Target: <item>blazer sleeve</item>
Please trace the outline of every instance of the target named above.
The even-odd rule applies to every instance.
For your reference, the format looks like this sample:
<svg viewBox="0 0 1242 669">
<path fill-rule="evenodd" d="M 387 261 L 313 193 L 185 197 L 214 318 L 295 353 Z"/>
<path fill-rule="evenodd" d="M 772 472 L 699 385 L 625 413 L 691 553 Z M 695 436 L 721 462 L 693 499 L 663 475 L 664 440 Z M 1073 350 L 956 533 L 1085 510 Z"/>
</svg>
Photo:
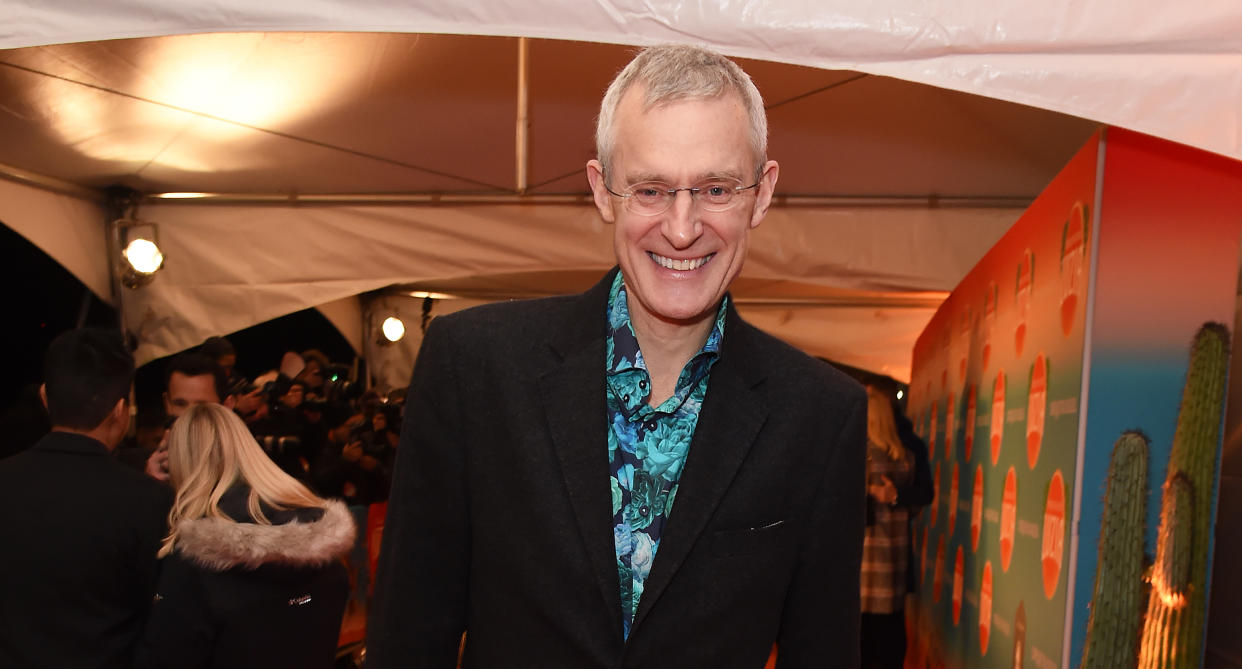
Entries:
<svg viewBox="0 0 1242 669">
<path fill-rule="evenodd" d="M 832 450 L 811 513 L 804 547 L 786 598 L 778 641 L 777 669 L 790 669 L 816 666 L 859 667 L 860 593 L 859 589 L 862 546 L 865 521 L 866 398 L 857 392 L 841 429 L 828 443 Z"/>
<path fill-rule="evenodd" d="M 463 421 L 456 349 L 459 341 L 439 318 L 431 323 L 419 352 L 409 391 L 397 454 L 378 566 L 375 594 L 368 621 L 368 668 L 412 667 L 453 669 L 457 663 L 459 643 L 466 626 L 470 550 L 470 521 L 467 503 L 466 454 L 461 432 Z"/>
</svg>

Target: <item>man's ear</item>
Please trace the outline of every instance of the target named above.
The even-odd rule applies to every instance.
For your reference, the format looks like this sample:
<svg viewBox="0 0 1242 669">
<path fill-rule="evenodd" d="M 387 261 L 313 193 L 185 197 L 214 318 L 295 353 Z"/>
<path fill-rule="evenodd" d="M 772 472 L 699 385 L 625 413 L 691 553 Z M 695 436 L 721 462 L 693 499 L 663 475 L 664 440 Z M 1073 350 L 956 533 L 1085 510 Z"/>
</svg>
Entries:
<svg viewBox="0 0 1242 669">
<path fill-rule="evenodd" d="M 594 202 L 603 220 L 607 223 L 611 224 L 615 222 L 614 202 L 605 185 L 605 178 L 602 165 L 597 159 L 588 161 L 586 168 L 588 181 L 592 190 Z"/>
<path fill-rule="evenodd" d="M 775 161 L 767 161 L 764 165 L 757 188 L 756 201 L 750 224 L 751 229 L 757 227 L 766 215 L 772 199 L 779 174 L 779 164 Z"/>
<path fill-rule="evenodd" d="M 236 395 L 228 395 L 221 403 L 224 407 L 231 410 L 236 407 L 237 399 Z"/>
<path fill-rule="evenodd" d="M 126 398 L 119 399 L 110 412 L 112 417 L 116 420 L 128 423 L 129 416 L 127 402 Z"/>
<path fill-rule="evenodd" d="M 48 410 L 48 403 L 46 389 L 46 384 L 41 384 L 38 393 L 45 411 Z"/>
</svg>

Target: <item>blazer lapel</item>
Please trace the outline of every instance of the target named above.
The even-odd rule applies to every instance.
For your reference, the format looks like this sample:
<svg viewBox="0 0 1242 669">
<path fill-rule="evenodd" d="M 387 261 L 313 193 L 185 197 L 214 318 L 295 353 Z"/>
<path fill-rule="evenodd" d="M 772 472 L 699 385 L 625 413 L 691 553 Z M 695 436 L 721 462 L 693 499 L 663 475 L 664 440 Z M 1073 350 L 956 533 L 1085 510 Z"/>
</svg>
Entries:
<svg viewBox="0 0 1242 669">
<path fill-rule="evenodd" d="M 751 364 L 750 326 L 739 319 L 730 301 L 721 359 L 714 365 L 677 494 L 674 511 L 670 516 L 635 616 L 631 637 L 672 579 L 702 532 L 746 457 L 769 411 L 753 388 L 763 377 L 763 371 Z"/>
<path fill-rule="evenodd" d="M 613 534 L 607 451 L 607 421 L 605 405 L 605 361 L 604 332 L 606 320 L 605 306 L 615 269 L 599 284 L 581 297 L 571 320 L 565 337 L 550 343 L 556 360 L 541 379 L 540 390 L 550 432 L 561 467 L 576 522 L 601 590 L 604 602 L 614 619 L 617 637 L 621 636 L 620 592 Z"/>
</svg>

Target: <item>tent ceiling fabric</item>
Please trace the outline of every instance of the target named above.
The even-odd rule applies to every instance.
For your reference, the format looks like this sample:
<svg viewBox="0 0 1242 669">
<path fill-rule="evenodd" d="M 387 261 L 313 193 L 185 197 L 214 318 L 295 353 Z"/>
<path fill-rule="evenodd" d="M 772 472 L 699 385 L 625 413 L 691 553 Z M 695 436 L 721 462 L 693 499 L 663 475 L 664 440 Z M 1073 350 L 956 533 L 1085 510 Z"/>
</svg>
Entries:
<svg viewBox="0 0 1242 669">
<path fill-rule="evenodd" d="M 234 193 L 515 193 L 519 40 L 515 38 L 443 35 L 249 33 L 196 35 L 57 45 L 0 52 L 0 135 L 5 137 L 4 161 L 38 173 L 90 186 L 126 185 L 142 192 L 199 191 Z M 770 107 L 770 155 L 782 162 L 781 194 L 788 196 L 1007 197 L 1031 200 L 1096 127 L 1095 123 L 1042 110 L 888 78 L 759 61 L 744 61 Z M 529 42 L 529 193 L 585 193 L 584 164 L 594 156 L 593 123 L 603 89 L 634 49 L 615 45 L 536 40 Z"/>
<path fill-rule="evenodd" d="M 725 4 L 692 0 L 654 3 L 643 0 L 599 0 L 592 2 L 489 3 L 471 6 L 427 0 L 326 0 L 312 3 L 278 0 L 256 4 L 245 0 L 203 0 L 175 5 L 149 0 L 108 3 L 74 0 L 46 3 L 29 0 L 0 0 L 0 48 L 176 34 L 248 31 L 346 31 L 521 36 L 620 44 L 692 41 L 705 43 L 737 57 L 799 64 L 829 70 L 854 70 L 1017 102 L 1136 130 L 1242 159 L 1242 5 L 1232 0 L 1202 0 L 1190 6 L 1156 0 L 1110 3 L 1053 2 L 996 4 L 965 0 L 912 4 L 899 0 L 859 3 L 848 0 L 753 0 Z"/>
</svg>

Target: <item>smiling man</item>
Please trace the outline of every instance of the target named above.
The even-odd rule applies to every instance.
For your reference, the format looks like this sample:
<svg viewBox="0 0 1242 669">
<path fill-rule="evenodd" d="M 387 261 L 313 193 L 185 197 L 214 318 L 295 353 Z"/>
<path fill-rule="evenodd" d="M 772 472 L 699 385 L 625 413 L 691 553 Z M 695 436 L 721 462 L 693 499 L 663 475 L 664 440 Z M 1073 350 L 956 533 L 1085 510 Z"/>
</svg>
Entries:
<svg viewBox="0 0 1242 669">
<path fill-rule="evenodd" d="M 368 666 L 454 667 L 464 632 L 464 667 L 761 667 L 776 643 L 781 667 L 858 665 L 859 566 L 864 513 L 865 396 L 853 381 L 741 321 L 727 292 L 745 261 L 749 234 L 764 220 L 780 168 L 766 157 L 766 120 L 761 97 L 746 73 L 726 58 L 697 47 L 667 46 L 644 50 L 616 77 L 603 99 L 597 130 L 597 156 L 586 169 L 599 214 L 612 226 L 618 267 L 583 295 L 487 306 L 436 319 L 427 333 L 409 392 L 368 638 Z"/>
</svg>

